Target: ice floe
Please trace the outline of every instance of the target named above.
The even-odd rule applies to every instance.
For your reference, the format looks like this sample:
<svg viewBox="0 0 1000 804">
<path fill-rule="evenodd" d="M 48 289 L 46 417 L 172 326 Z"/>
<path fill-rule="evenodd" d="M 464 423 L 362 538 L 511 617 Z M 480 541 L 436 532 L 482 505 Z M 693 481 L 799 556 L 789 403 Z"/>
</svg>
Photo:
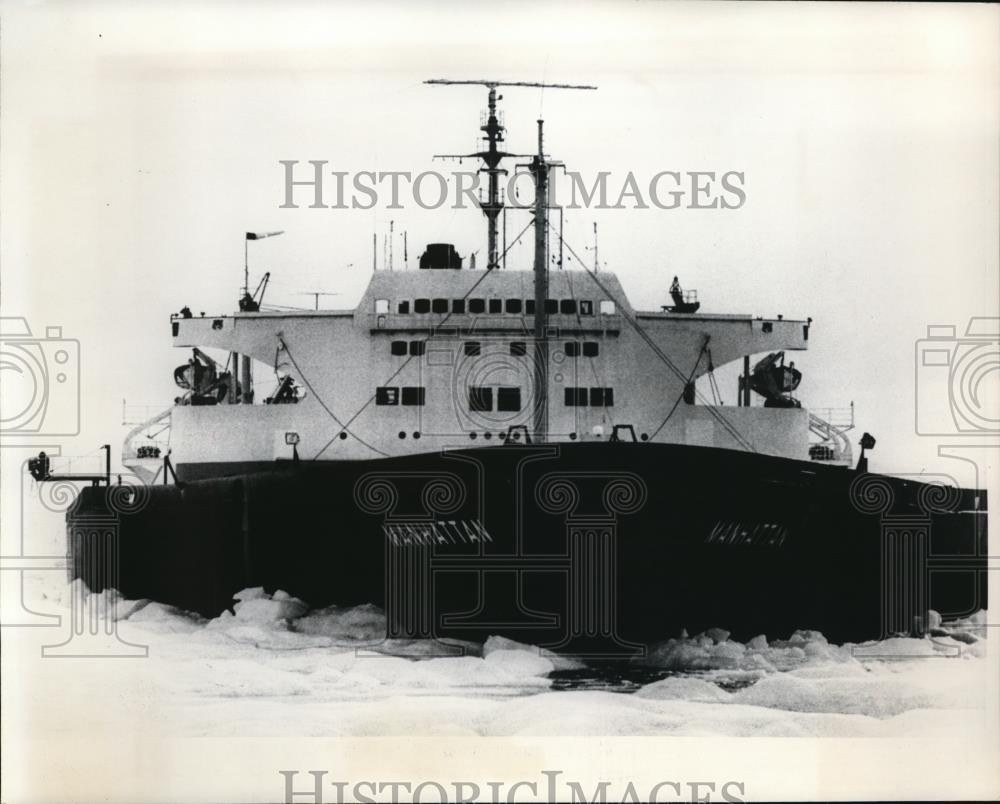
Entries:
<svg viewBox="0 0 1000 804">
<path fill-rule="evenodd" d="M 803 630 L 787 635 L 758 635 L 743 644 L 721 627 L 652 644 L 646 656 L 621 668 L 641 670 L 638 681 L 620 687 L 634 693 L 553 688 L 553 679 L 568 673 L 582 676 L 603 671 L 578 659 L 555 654 L 496 635 L 482 643 L 423 640 L 385 640 L 385 614 L 375 605 L 309 610 L 306 603 L 278 590 L 272 594 L 258 588 L 240 591 L 231 610 L 209 620 L 156 602 L 124 600 L 109 590 L 87 600 L 88 606 L 113 621 L 122 639 L 150 647 L 147 662 L 104 665 L 80 689 L 95 697 L 95 719 L 102 716 L 96 701 L 139 693 L 152 697 L 161 720 L 182 734 L 395 734 L 572 735 L 881 736 L 924 734 L 964 735 L 984 722 L 988 668 L 985 612 L 950 624 L 933 615 L 928 620 L 932 636 L 920 639 L 899 636 L 860 644 L 833 645 L 820 632 Z M 61 607 L 86 591 L 75 585 L 45 599 Z"/>
</svg>

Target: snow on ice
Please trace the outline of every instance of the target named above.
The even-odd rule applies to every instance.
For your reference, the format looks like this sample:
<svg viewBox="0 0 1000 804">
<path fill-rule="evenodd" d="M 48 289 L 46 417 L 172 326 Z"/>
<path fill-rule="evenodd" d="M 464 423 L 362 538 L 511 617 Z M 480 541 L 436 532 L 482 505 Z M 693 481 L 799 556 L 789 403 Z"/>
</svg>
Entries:
<svg viewBox="0 0 1000 804">
<path fill-rule="evenodd" d="M 121 600 L 112 592 L 102 592 L 100 611 L 108 611 L 122 640 L 149 646 L 149 658 L 135 662 L 79 662 L 72 687 L 61 685 L 56 703 L 77 694 L 94 720 L 141 711 L 178 734 L 211 736 L 431 734 L 534 735 L 863 736 L 968 735 L 985 726 L 988 672 L 985 612 L 951 625 L 932 618 L 929 638 L 896 638 L 857 645 L 831 645 L 819 632 L 802 630 L 781 639 L 761 635 L 741 644 L 719 627 L 694 636 L 683 635 L 654 645 L 643 662 L 644 681 L 620 689 L 560 689 L 555 681 L 562 673 L 586 677 L 591 669 L 583 662 L 496 636 L 483 643 L 385 641 L 385 616 L 375 605 L 309 610 L 305 603 L 279 591 L 270 595 L 258 588 L 240 591 L 232 611 L 209 620 L 154 602 Z M 58 686 L 56 663 L 43 662 L 37 684 Z M 63 588 L 47 605 L 67 606 L 70 591 Z"/>
</svg>

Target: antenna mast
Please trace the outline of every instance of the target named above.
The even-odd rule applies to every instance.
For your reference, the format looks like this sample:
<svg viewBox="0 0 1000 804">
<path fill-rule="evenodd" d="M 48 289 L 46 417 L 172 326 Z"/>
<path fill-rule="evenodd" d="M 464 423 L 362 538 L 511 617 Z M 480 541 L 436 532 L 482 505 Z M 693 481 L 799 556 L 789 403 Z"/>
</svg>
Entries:
<svg viewBox="0 0 1000 804">
<path fill-rule="evenodd" d="M 503 142 L 505 129 L 497 115 L 497 101 L 503 98 L 495 93 L 498 86 L 516 87 L 593 90 L 598 87 L 587 85 L 551 84 L 532 82 L 507 82 L 484 79 L 468 80 L 433 79 L 423 82 L 432 85 L 479 85 L 488 87 L 488 104 L 485 122 L 479 129 L 484 132 L 485 149 L 472 154 L 458 155 L 436 155 L 436 158 L 480 158 L 486 166 L 479 171 L 488 175 L 487 201 L 479 201 L 482 212 L 487 219 L 488 251 L 487 271 L 499 268 L 497 242 L 497 219 L 505 205 L 500 193 L 499 177 L 508 173 L 499 166 L 504 157 L 528 156 L 501 151 L 499 147 Z"/>
<path fill-rule="evenodd" d="M 534 226 L 535 249 L 534 254 L 534 277 L 535 313 L 534 317 L 536 405 L 534 411 L 534 439 L 542 444 L 547 440 L 548 420 L 548 356 L 547 333 L 548 266 L 547 241 L 548 215 L 548 186 L 549 170 L 560 163 L 546 161 L 543 148 L 543 120 L 539 119 L 537 123 L 538 129 L 538 152 L 531 162 L 529 168 L 535 179 Z"/>
</svg>

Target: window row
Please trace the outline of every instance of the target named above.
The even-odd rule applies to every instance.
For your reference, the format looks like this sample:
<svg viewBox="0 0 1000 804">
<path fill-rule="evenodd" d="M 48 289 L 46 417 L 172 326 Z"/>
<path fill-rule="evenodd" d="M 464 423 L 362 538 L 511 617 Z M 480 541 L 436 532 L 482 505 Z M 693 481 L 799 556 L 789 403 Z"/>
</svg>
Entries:
<svg viewBox="0 0 1000 804">
<path fill-rule="evenodd" d="M 612 407 L 614 403 L 614 396 L 612 388 L 593 387 L 589 388 L 581 387 L 566 387 L 564 391 L 565 406 L 572 406 Z"/>
<path fill-rule="evenodd" d="M 423 356 L 426 351 L 426 340 L 416 340 L 408 342 L 404 340 L 393 340 L 390 344 L 390 351 L 393 356 Z M 586 357 L 597 357 L 599 353 L 599 342 L 586 341 L 582 343 L 575 341 L 568 341 L 563 344 L 566 356 L 575 357 L 582 355 Z M 514 341 L 509 343 L 509 352 L 511 356 L 525 356 L 527 352 L 527 344 L 523 341 Z M 479 356 L 481 352 L 481 343 L 477 341 L 464 341 L 463 346 L 465 356 Z"/>
<path fill-rule="evenodd" d="M 533 315 L 535 311 L 535 300 L 515 298 L 502 299 L 492 298 L 449 299 L 445 298 L 419 298 L 412 301 L 406 300 L 397 302 L 397 313 L 402 314 L 418 314 L 466 314 L 522 314 Z M 579 315 L 586 316 L 594 315 L 594 302 L 590 300 L 580 300 L 572 299 L 546 299 L 544 311 L 548 314 Z M 600 314 L 606 315 L 615 314 L 615 303 L 611 300 L 601 300 L 598 307 Z M 389 312 L 389 300 L 379 299 L 375 303 L 375 313 L 384 314 Z"/>
<path fill-rule="evenodd" d="M 517 387 L 470 386 L 468 392 L 469 410 L 473 412 L 518 412 L 522 410 L 521 389 Z M 613 407 L 614 403 L 613 388 L 591 387 L 566 387 L 564 391 L 565 406 Z M 425 387 L 407 387 L 387 386 L 377 388 L 375 397 L 376 405 L 383 406 L 425 406 Z"/>
<path fill-rule="evenodd" d="M 423 406 L 425 402 L 425 387 L 377 387 L 375 397 L 376 405 L 386 405 L 393 406 L 401 404 L 405 406 Z"/>
</svg>

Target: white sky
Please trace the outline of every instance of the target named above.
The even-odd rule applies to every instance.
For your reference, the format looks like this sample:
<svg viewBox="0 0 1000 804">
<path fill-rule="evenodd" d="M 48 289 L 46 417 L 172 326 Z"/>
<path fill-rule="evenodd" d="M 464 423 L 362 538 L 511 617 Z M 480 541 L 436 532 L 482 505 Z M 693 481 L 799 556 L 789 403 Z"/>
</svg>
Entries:
<svg viewBox="0 0 1000 804">
<path fill-rule="evenodd" d="M 37 334 L 53 324 L 82 343 L 83 431 L 63 452 L 85 452 L 110 439 L 118 450 L 120 401 L 167 405 L 176 393 L 170 372 L 186 355 L 171 348 L 168 315 L 186 304 L 209 313 L 234 310 L 242 269 L 244 230 L 285 229 L 285 236 L 251 245 L 251 277 L 273 270 L 269 301 L 310 307 L 299 291 L 340 292 L 333 306 L 352 306 L 369 278 L 372 231 L 409 230 L 411 266 L 424 242 L 450 241 L 485 263 L 485 225 L 479 211 L 278 209 L 284 197 L 280 159 L 324 159 L 339 170 L 426 170 L 445 167 L 432 154 L 472 150 L 485 89 L 423 87 L 426 77 L 485 78 L 598 84 L 596 93 L 506 89 L 503 103 L 512 151 L 532 151 L 539 110 L 545 115 L 547 150 L 575 171 L 649 177 L 660 170 L 744 171 L 747 202 L 740 210 L 579 211 L 567 213 L 566 238 L 582 257 L 598 221 L 601 255 L 639 308 L 659 309 L 673 274 L 699 293 L 705 311 L 815 318 L 810 351 L 794 357 L 805 374 L 800 395 L 808 406 L 857 404 L 859 427 L 880 439 L 871 466 L 888 472 L 946 471 L 972 483 L 956 462 L 935 457 L 939 440 L 918 437 L 914 428 L 914 346 L 930 324 L 957 324 L 961 333 L 969 317 L 1000 315 L 998 233 L 1000 13 L 996 6 L 630 3 L 555 5 L 509 2 L 482 9 L 463 4 L 113 4 L 3 4 L 0 61 L 0 259 L 3 316 L 26 315 Z M 733 382 L 725 377 L 723 395 L 733 403 Z"/>
</svg>

